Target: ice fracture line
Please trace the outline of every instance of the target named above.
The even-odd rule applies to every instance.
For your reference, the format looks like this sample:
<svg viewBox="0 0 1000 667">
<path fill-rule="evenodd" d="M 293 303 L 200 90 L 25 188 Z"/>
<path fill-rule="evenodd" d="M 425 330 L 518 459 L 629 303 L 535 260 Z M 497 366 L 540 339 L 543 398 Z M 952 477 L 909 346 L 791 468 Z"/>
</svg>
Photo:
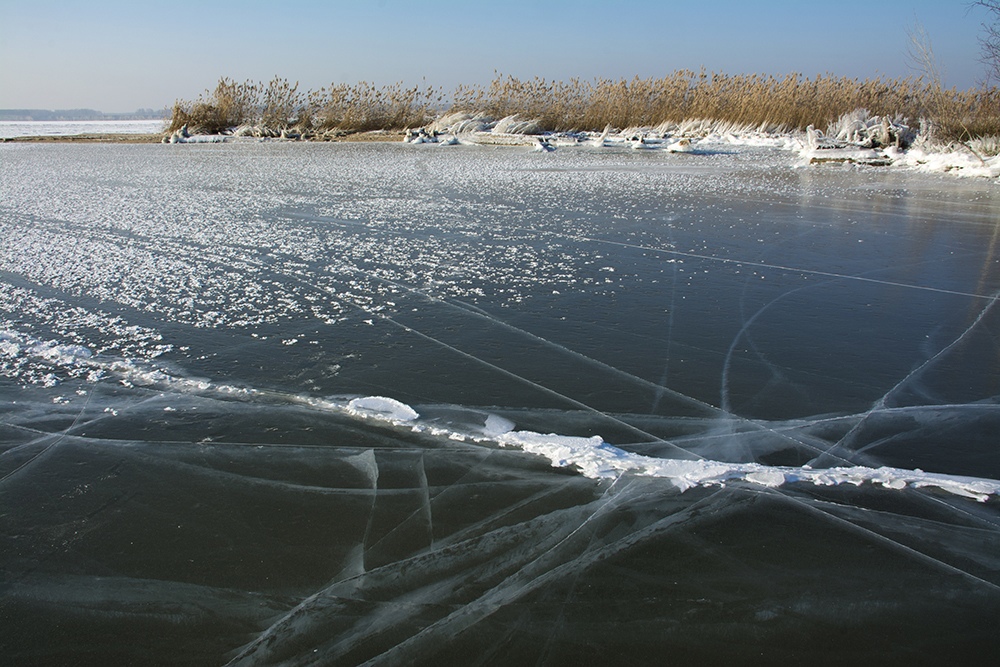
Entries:
<svg viewBox="0 0 1000 667">
<path fill-rule="evenodd" d="M 881 397 L 864 413 L 859 421 L 839 440 L 826 451 L 810 463 L 818 463 L 821 456 L 830 455 L 840 459 L 845 458 L 834 451 L 843 450 L 847 448 L 860 431 L 870 416 L 886 409 L 886 402 L 893 394 L 913 378 L 917 377 L 938 360 L 952 350 L 972 332 L 997 302 L 1000 293 L 996 293 L 984 307 L 972 323 L 954 340 L 905 376 Z"/>
</svg>

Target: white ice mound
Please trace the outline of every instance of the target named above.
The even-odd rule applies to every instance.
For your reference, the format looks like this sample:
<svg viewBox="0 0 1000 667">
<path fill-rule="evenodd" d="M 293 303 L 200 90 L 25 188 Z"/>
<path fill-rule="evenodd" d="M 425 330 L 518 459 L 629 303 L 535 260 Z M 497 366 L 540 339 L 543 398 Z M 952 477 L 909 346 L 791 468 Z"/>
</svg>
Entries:
<svg viewBox="0 0 1000 667">
<path fill-rule="evenodd" d="M 348 404 L 348 411 L 360 416 L 374 417 L 394 422 L 410 422 L 415 420 L 420 416 L 412 407 L 394 399 L 380 396 L 371 396 L 352 399 Z"/>
<path fill-rule="evenodd" d="M 496 415 L 490 414 L 485 418 L 483 430 L 484 434 L 490 437 L 496 437 L 501 436 L 514 430 L 515 426 L 514 422 Z"/>
<path fill-rule="evenodd" d="M 593 478 L 614 478 L 626 472 L 639 475 L 667 479 L 682 492 L 697 486 L 720 486 L 730 482 L 747 482 L 767 487 L 778 487 L 788 483 L 808 483 L 819 486 L 875 484 L 887 489 L 924 488 L 930 487 L 985 503 L 990 496 L 1000 495 L 1000 481 L 885 467 L 876 468 L 853 466 L 819 469 L 804 467 L 769 466 L 755 463 L 734 463 L 706 460 L 658 459 L 628 452 L 607 443 L 597 436 L 587 438 L 516 431 L 501 435 L 495 440 L 502 446 L 511 446 L 546 457 L 556 467 L 574 467 L 584 475 Z"/>
<path fill-rule="evenodd" d="M 434 419 L 422 424 L 417 410 L 397 400 L 378 395 L 351 399 L 343 409 L 350 414 L 410 428 L 414 431 L 464 441 L 492 442 L 504 447 L 512 447 L 547 458 L 553 467 L 574 468 L 585 476 L 596 479 L 614 479 L 626 473 L 665 479 L 682 492 L 695 487 L 722 486 L 731 482 L 742 482 L 773 488 L 796 482 L 823 486 L 872 484 L 886 489 L 931 488 L 982 502 L 1000 494 L 1000 481 L 887 467 L 848 466 L 829 468 L 770 466 L 757 463 L 735 463 L 703 459 L 693 460 L 655 458 L 626 451 L 606 442 L 599 436 L 582 437 L 514 429 L 516 424 L 506 418 L 474 411 L 483 421 L 481 426 L 472 428 L 464 417 L 448 424 Z M 447 412 L 463 412 L 456 408 Z"/>
<path fill-rule="evenodd" d="M 527 452 L 541 455 L 549 459 L 554 467 L 575 467 L 587 477 L 598 478 L 617 477 L 623 470 L 620 464 L 623 451 L 606 444 L 598 435 L 590 438 L 552 434 L 542 434 L 529 431 L 514 431 L 502 435 L 496 441 L 503 446 L 515 446 Z"/>
<path fill-rule="evenodd" d="M 30 349 L 30 355 L 41 358 L 53 363 L 62 364 L 71 364 L 81 360 L 89 359 L 93 356 L 91 350 L 83 346 L 75 345 L 57 344 L 55 340 L 37 344 Z"/>
<path fill-rule="evenodd" d="M 668 145 L 666 149 L 668 152 L 677 153 L 692 153 L 694 149 L 692 142 L 686 138 L 681 139 Z"/>
<path fill-rule="evenodd" d="M 94 353 L 88 348 L 80 345 L 68 344 L 61 344 L 54 340 L 42 341 L 17 332 L 4 330 L 0 332 L 0 354 L 10 357 L 15 357 L 24 354 L 53 364 L 71 366 L 90 359 Z"/>
<path fill-rule="evenodd" d="M 498 121 L 492 129 L 492 133 L 505 134 L 539 134 L 541 129 L 537 121 L 530 119 L 524 119 L 515 114 L 504 118 Z"/>
<path fill-rule="evenodd" d="M 426 130 L 430 133 L 450 134 L 455 135 L 459 134 L 489 131 L 494 126 L 494 121 L 484 114 L 472 114 L 461 112 L 455 112 L 446 114 L 427 126 Z"/>
<path fill-rule="evenodd" d="M 989 157 L 981 156 L 972 150 L 977 146 L 971 142 L 968 146 L 964 144 L 934 149 L 921 146 L 914 147 L 898 156 L 895 162 L 921 171 L 935 173 L 947 172 L 956 175 L 970 177 L 981 177 L 993 179 L 1000 177 L 1000 154 Z"/>
</svg>

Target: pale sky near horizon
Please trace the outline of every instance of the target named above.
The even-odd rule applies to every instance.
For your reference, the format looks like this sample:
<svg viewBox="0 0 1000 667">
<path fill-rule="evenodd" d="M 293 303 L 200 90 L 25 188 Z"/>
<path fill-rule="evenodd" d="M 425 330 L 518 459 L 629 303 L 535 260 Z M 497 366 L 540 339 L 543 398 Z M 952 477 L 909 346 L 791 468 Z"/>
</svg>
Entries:
<svg viewBox="0 0 1000 667">
<path fill-rule="evenodd" d="M 194 99 L 224 76 L 236 80 L 268 81 L 276 76 L 300 82 L 300 89 L 314 90 L 332 83 L 426 83 L 450 91 L 458 84 L 487 84 L 497 72 L 522 78 L 570 79 L 657 77 L 682 69 L 737 73 L 832 75 L 863 78 L 918 75 L 907 60 L 908 28 L 920 23 L 929 36 L 946 86 L 974 87 L 986 74 L 980 58 L 981 24 L 991 18 L 983 9 L 970 9 L 966 0 L 844 0 L 822 3 L 781 0 L 717 0 L 713 2 L 654 0 L 509 0 L 502 2 L 431 0 L 328 1 L 178 0 L 168 3 L 139 0 L 0 0 L 0 108 L 92 108 L 111 113 L 169 106 L 177 99 Z"/>
</svg>

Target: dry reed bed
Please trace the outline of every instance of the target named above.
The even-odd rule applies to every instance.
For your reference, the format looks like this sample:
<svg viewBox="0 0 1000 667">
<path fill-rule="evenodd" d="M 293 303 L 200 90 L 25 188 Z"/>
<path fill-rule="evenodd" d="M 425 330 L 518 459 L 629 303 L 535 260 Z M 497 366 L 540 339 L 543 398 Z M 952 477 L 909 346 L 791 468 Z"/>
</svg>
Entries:
<svg viewBox="0 0 1000 667">
<path fill-rule="evenodd" d="M 482 113 L 497 119 L 512 116 L 533 120 L 539 131 L 599 131 L 606 127 L 650 127 L 695 118 L 774 131 L 802 130 L 809 126 L 828 127 L 844 114 L 859 109 L 915 126 L 920 123 L 939 140 L 952 141 L 1000 135 L 1000 89 L 994 86 L 962 91 L 944 88 L 920 78 L 862 80 L 829 76 L 806 77 L 795 73 L 779 77 L 768 75 L 732 75 L 682 70 L 661 78 L 583 81 L 575 78 L 565 82 L 497 76 L 488 86 L 459 86 L 449 97 L 439 88 L 404 87 L 401 83 L 380 87 L 364 82 L 355 85 L 337 84 L 312 92 L 299 92 L 298 86 L 278 77 L 267 84 L 221 79 L 213 91 L 207 91 L 194 102 L 179 100 L 174 105 L 169 133 L 186 125 L 193 133 L 219 133 L 252 126 L 275 132 L 288 129 L 314 138 L 373 130 L 398 130 L 424 126 L 446 112 Z"/>
<path fill-rule="evenodd" d="M 432 120 L 443 99 L 442 93 L 435 89 L 405 88 L 400 83 L 379 88 L 364 81 L 355 85 L 335 84 L 317 91 L 300 92 L 297 85 L 276 77 L 266 85 L 249 81 L 239 83 L 222 77 L 213 91 L 207 91 L 194 102 L 179 100 L 175 102 L 167 132 L 173 132 L 185 126 L 194 134 L 212 134 L 232 131 L 242 126 L 254 126 L 276 132 L 287 128 L 312 134 L 360 132 L 382 129 L 401 129 L 420 126 Z"/>
</svg>

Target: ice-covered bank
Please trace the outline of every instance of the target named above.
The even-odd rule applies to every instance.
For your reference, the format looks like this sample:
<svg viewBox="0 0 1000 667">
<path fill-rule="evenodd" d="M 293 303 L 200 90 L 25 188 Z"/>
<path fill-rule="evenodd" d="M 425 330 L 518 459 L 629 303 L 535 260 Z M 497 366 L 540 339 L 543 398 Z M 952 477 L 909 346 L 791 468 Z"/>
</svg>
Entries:
<svg viewBox="0 0 1000 667">
<path fill-rule="evenodd" d="M 607 128 L 602 132 L 542 132 L 537 121 L 516 116 L 495 119 L 480 113 L 447 113 L 428 125 L 398 133 L 373 132 L 348 134 L 342 131 L 314 132 L 304 129 L 279 129 L 250 125 L 232 128 L 221 134 L 191 134 L 186 125 L 163 137 L 163 143 L 219 143 L 229 141 L 338 141 L 343 139 L 381 141 L 401 136 L 403 142 L 415 145 L 448 147 L 462 145 L 525 147 L 545 153 L 559 149 L 639 149 L 668 154 L 702 154 L 720 149 L 737 150 L 742 146 L 770 146 L 790 153 L 799 165 L 857 165 L 904 168 L 918 171 L 995 179 L 1000 175 L 1000 147 L 996 138 L 944 142 L 935 140 L 933 127 L 927 125 L 914 129 L 901 120 L 872 115 L 862 109 L 843 116 L 824 131 L 811 126 L 804 131 L 790 131 L 780 126 L 767 124 L 756 127 L 727 122 L 698 119 L 649 127 Z"/>
<path fill-rule="evenodd" d="M 924 171 L 994 179 L 1000 176 L 1000 162 L 995 139 L 942 143 L 929 139 L 930 129 L 919 131 L 900 121 L 871 115 L 863 109 L 840 117 L 825 133 L 811 126 L 803 132 L 792 132 L 771 126 L 753 127 L 708 120 L 690 120 L 680 123 L 667 123 L 654 127 L 638 127 L 614 130 L 609 127 L 603 132 L 539 133 L 535 122 L 512 116 L 496 121 L 482 114 L 455 113 L 446 115 L 424 128 L 407 132 L 404 142 L 442 145 L 471 144 L 543 147 L 547 150 L 576 147 L 627 148 L 679 153 L 695 153 L 719 147 L 772 146 L 796 154 L 805 165 L 854 164 L 873 166 L 898 166 Z"/>
</svg>

